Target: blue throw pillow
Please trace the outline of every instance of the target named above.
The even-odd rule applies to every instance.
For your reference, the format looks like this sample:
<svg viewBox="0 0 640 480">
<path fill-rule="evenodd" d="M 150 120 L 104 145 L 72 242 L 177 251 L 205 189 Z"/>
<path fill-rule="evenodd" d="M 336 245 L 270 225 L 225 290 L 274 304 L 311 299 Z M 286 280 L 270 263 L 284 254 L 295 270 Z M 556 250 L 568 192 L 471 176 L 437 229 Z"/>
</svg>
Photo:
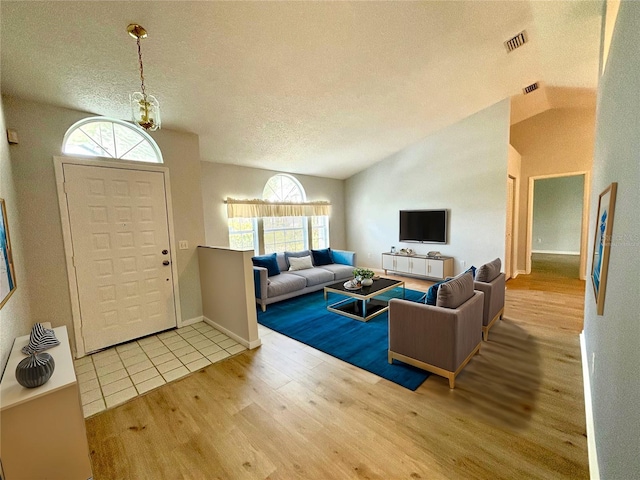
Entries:
<svg viewBox="0 0 640 480">
<path fill-rule="evenodd" d="M 268 276 L 272 276 L 280 274 L 280 270 L 277 262 L 276 253 L 274 253 L 269 255 L 257 256 L 252 257 L 252 261 L 254 266 L 267 268 L 268 272 Z"/>
<path fill-rule="evenodd" d="M 315 266 L 328 265 L 334 263 L 332 253 L 330 247 L 325 249 L 315 250 L 311 250 L 313 258 L 313 262 Z"/>
<path fill-rule="evenodd" d="M 463 273 L 471 272 L 472 274 L 472 276 L 475 280 L 476 272 L 476 267 L 474 266 L 472 266 Z"/>
<path fill-rule="evenodd" d="M 442 281 L 433 285 L 429 288 L 425 297 L 425 304 L 434 306 L 436 305 L 437 295 L 438 289 L 440 285 L 446 282 L 447 281 Z"/>
</svg>

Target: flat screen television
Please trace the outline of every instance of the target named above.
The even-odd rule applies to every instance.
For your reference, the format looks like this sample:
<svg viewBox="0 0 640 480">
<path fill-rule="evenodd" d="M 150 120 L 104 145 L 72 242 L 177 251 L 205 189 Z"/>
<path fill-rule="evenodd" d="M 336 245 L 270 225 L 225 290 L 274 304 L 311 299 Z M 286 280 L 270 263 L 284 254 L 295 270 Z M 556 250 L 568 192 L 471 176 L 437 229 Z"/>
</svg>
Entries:
<svg viewBox="0 0 640 480">
<path fill-rule="evenodd" d="M 404 242 L 436 243 L 447 244 L 447 223 L 448 217 L 447 210 L 400 210 L 399 241 Z"/>
</svg>

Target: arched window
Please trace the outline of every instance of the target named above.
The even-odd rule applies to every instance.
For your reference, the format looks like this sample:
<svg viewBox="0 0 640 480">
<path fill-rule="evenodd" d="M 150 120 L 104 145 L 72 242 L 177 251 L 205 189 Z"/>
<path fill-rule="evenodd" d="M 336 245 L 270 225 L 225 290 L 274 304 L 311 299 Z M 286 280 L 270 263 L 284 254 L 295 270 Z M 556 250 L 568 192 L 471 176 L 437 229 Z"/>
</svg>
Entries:
<svg viewBox="0 0 640 480">
<path fill-rule="evenodd" d="M 308 231 L 306 217 L 294 216 L 284 217 L 263 217 L 263 227 L 264 249 L 266 253 L 304 250 L 308 245 L 307 236 Z M 263 201 L 300 203 L 306 201 L 306 195 L 302 186 L 294 177 L 284 174 L 277 174 L 268 180 L 263 191 Z"/>
<path fill-rule="evenodd" d="M 285 174 L 276 174 L 266 182 L 261 199 L 236 200 L 227 198 L 228 208 L 229 243 L 231 248 L 244 250 L 252 249 L 257 253 L 267 253 L 329 248 L 329 218 L 326 206 L 327 202 L 307 202 L 304 188 L 295 177 Z"/>
<path fill-rule="evenodd" d="M 125 121 L 103 117 L 90 117 L 77 122 L 68 129 L 63 139 L 63 153 L 73 155 L 92 156 L 155 163 L 163 163 L 162 155 L 158 146 L 151 136 L 137 127 Z"/>
<path fill-rule="evenodd" d="M 306 201 L 306 195 L 303 187 L 293 176 L 284 174 L 277 174 L 270 178 L 265 185 L 262 199 L 275 202 L 283 202 L 300 203 Z"/>
</svg>

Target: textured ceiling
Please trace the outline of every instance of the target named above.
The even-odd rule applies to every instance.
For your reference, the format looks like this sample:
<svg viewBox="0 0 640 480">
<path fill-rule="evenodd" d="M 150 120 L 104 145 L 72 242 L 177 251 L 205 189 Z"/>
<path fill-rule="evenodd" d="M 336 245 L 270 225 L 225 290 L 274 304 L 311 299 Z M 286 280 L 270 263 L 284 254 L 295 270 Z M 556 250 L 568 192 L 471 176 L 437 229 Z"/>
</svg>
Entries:
<svg viewBox="0 0 640 480">
<path fill-rule="evenodd" d="M 164 127 L 199 134 L 202 160 L 344 179 L 431 133 L 521 91 L 524 86 L 537 81 L 549 87 L 596 88 L 602 3 L 583 0 L 567 1 L 293 2 L 124 2 L 1 1 L 2 93 L 123 119 L 129 119 L 128 93 L 139 89 L 136 46 L 125 30 L 129 23 L 141 23 L 150 33 L 142 45 L 147 91 L 160 99 Z M 508 55 L 502 42 L 526 28 L 530 42 Z"/>
</svg>

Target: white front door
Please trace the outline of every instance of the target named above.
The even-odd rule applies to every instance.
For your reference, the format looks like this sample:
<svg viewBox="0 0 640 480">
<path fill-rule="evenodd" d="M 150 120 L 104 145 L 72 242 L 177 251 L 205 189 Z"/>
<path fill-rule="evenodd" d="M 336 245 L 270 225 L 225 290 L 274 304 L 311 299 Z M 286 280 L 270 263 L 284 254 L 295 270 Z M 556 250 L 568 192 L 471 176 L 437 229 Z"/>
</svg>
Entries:
<svg viewBox="0 0 640 480">
<path fill-rule="evenodd" d="M 168 218 L 164 176 L 163 172 L 68 164 L 63 164 L 65 194 L 66 193 L 82 329 L 85 351 L 90 352 L 176 326 L 176 317 Z"/>
</svg>

